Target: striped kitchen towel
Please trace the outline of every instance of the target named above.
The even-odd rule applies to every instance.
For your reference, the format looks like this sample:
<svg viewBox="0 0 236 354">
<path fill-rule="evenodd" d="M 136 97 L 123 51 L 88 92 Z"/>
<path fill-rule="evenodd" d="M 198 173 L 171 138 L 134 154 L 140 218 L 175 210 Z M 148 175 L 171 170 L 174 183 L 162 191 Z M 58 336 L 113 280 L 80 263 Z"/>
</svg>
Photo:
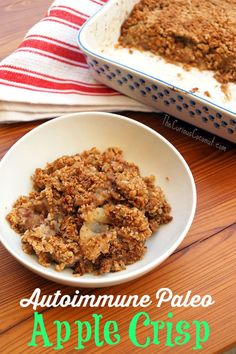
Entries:
<svg viewBox="0 0 236 354">
<path fill-rule="evenodd" d="M 85 56 L 78 47 L 77 42 L 78 31 L 88 18 L 96 12 L 108 0 L 55 0 L 44 18 L 29 30 L 20 46 L 9 56 L 0 63 L 0 122 L 23 121 L 54 117 L 70 112 L 85 111 L 118 111 L 125 110 L 148 111 L 147 107 L 95 81 L 90 75 Z"/>
</svg>

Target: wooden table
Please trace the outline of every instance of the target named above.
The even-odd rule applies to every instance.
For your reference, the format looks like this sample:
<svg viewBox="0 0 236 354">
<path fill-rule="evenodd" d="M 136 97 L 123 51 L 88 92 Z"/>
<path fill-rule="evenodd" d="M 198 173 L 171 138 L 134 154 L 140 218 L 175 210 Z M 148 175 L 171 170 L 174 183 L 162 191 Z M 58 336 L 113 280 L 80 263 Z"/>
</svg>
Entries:
<svg viewBox="0 0 236 354">
<path fill-rule="evenodd" d="M 203 346 L 203 353 L 221 353 L 235 344 L 236 334 L 235 305 L 236 286 L 235 281 L 236 267 L 235 236 L 235 183 L 235 161 L 233 144 L 216 137 L 216 141 L 227 151 L 222 151 L 204 144 L 164 126 L 163 115 L 124 112 L 124 114 L 149 126 L 159 132 L 173 144 L 185 158 L 191 169 L 196 182 L 198 197 L 197 212 L 192 226 L 186 238 L 172 256 L 160 266 L 149 274 L 133 282 L 112 288 L 91 290 L 81 290 L 83 294 L 137 294 L 141 296 L 148 293 L 155 300 L 155 293 L 159 288 L 167 287 L 177 294 L 185 294 L 189 289 L 194 294 L 210 294 L 216 303 L 208 308 L 172 308 L 175 323 L 182 319 L 189 321 L 196 319 L 208 321 L 211 331 L 209 339 Z M 2 246 L 0 250 L 1 262 L 1 353 L 51 353 L 55 351 L 51 348 L 28 348 L 27 343 L 31 337 L 33 326 L 33 310 L 29 308 L 22 309 L 18 304 L 21 298 L 29 297 L 36 287 L 41 287 L 43 294 L 53 294 L 58 288 L 65 294 L 73 294 L 75 289 L 55 284 L 33 274 L 18 263 Z M 41 310 L 44 316 L 48 335 L 55 342 L 54 320 L 67 320 L 71 324 L 76 320 L 91 320 L 92 313 L 102 314 L 105 320 L 112 319 L 118 321 L 121 337 L 120 344 L 112 348 L 107 345 L 96 349 L 100 353 L 128 353 L 132 350 L 136 352 L 151 353 L 161 352 L 188 353 L 192 352 L 193 338 L 188 344 L 172 348 L 164 346 L 165 334 L 160 337 L 161 342 L 159 346 L 152 345 L 146 349 L 135 347 L 131 344 L 127 333 L 128 323 L 138 310 L 134 308 L 122 309 L 101 308 L 94 309 L 88 307 L 81 309 L 45 308 Z M 44 14 L 51 0 L 1 0 L 0 8 L 1 20 L 0 58 L 4 57 L 18 45 L 26 30 Z M 24 134 L 43 122 L 4 125 L 0 125 L 0 158 Z M 169 304 L 157 309 L 154 302 L 147 310 L 152 320 L 167 319 L 167 313 L 172 310 Z M 62 353 L 75 353 L 76 336 L 75 330 Z M 152 333 L 143 326 L 140 330 L 140 341 L 144 341 L 146 336 Z M 89 342 L 83 352 L 91 353 L 95 351 L 94 343 Z M 211 134 L 201 131 L 202 136 L 212 138 Z M 190 125 L 178 122 L 186 128 L 191 129 Z M 194 329 L 189 332 L 194 336 Z"/>
</svg>

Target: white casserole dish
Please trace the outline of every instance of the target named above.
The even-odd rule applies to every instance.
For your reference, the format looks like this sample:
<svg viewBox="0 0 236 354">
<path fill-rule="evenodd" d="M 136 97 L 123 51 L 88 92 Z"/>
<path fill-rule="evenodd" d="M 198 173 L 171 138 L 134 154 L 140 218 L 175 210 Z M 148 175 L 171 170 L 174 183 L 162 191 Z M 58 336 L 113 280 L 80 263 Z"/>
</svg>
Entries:
<svg viewBox="0 0 236 354">
<path fill-rule="evenodd" d="M 236 142 L 236 85 L 232 83 L 228 85 L 227 95 L 222 91 L 220 83 L 215 80 L 211 71 L 200 71 L 194 68 L 189 71 L 184 70 L 181 66 L 168 63 L 163 59 L 148 52 L 142 52 L 135 50 L 131 51 L 125 48 L 116 48 L 121 26 L 131 11 L 133 7 L 139 0 L 110 0 L 105 6 L 89 20 L 85 24 L 80 31 L 78 39 L 80 47 L 87 56 L 88 64 L 94 77 L 99 81 L 147 105 L 167 113 L 233 142 Z M 191 91 L 195 88 L 199 89 L 195 93 Z M 206 92 L 210 94 L 210 98 L 206 96 Z"/>
</svg>

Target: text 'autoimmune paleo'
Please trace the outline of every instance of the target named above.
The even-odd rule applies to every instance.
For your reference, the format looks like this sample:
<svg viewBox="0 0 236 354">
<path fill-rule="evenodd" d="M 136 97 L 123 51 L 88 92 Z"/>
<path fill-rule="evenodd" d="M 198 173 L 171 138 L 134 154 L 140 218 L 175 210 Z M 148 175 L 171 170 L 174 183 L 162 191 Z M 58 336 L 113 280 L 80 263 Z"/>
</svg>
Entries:
<svg viewBox="0 0 236 354">
<path fill-rule="evenodd" d="M 87 307 L 85 306 L 94 307 L 144 307 L 149 307 L 152 303 L 151 297 L 148 295 L 138 296 L 140 295 L 100 295 L 96 296 L 93 294 L 80 294 L 80 290 L 75 290 L 74 295 L 62 295 L 61 291 L 57 290 L 53 295 L 41 295 L 41 289 L 37 287 L 29 298 L 21 299 L 20 304 L 21 307 L 26 307 L 31 306 L 35 310 L 39 307 Z M 161 288 L 156 292 L 155 297 L 157 302 L 155 307 L 160 307 L 164 303 L 170 303 L 171 307 L 207 307 L 211 305 L 215 302 L 210 295 L 201 296 L 197 294 L 192 294 L 190 289 L 185 295 L 173 294 L 172 290 L 168 288 Z"/>
</svg>

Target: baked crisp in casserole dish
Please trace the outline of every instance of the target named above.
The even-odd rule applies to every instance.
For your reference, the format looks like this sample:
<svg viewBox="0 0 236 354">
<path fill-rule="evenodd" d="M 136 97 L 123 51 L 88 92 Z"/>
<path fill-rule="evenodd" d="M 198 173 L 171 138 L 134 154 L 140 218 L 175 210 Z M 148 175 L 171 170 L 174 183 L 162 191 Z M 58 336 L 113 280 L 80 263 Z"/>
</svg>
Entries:
<svg viewBox="0 0 236 354">
<path fill-rule="evenodd" d="M 226 66 L 230 69 L 222 74 L 223 62 L 217 70 L 203 70 L 203 66 L 199 69 L 200 64 L 194 65 L 194 58 L 191 67 L 176 62 L 176 55 L 172 60 L 162 53 L 154 54 L 151 47 L 144 48 L 134 43 L 131 37 L 124 39 L 124 32 L 130 15 L 132 19 L 132 12 L 140 1 L 134 0 L 111 0 L 84 25 L 79 34 L 79 46 L 87 56 L 89 65 L 94 76 L 97 80 L 149 106 L 156 108 L 214 134 L 235 142 L 236 138 L 236 85 L 233 81 L 235 73 L 226 62 Z M 182 0 L 172 2 L 172 14 L 178 11 L 184 11 L 185 5 L 181 9 L 180 3 L 193 5 L 196 1 Z M 235 10 L 235 0 L 229 2 L 225 1 L 232 6 L 232 16 Z M 161 3 L 157 0 L 142 1 L 149 4 Z M 199 3 L 203 14 L 206 6 Z M 179 38 L 180 46 L 183 45 L 183 37 Z M 209 59 L 209 64 L 215 61 Z M 232 68 L 235 65 L 232 58 Z M 126 41 L 127 48 L 123 46 Z M 234 36 L 231 41 L 236 41 Z M 204 51 L 203 46 L 200 52 Z M 218 0 L 213 2 L 218 4 Z M 164 0 L 160 2 L 165 4 Z M 204 27 L 201 32 L 204 33 Z"/>
</svg>

